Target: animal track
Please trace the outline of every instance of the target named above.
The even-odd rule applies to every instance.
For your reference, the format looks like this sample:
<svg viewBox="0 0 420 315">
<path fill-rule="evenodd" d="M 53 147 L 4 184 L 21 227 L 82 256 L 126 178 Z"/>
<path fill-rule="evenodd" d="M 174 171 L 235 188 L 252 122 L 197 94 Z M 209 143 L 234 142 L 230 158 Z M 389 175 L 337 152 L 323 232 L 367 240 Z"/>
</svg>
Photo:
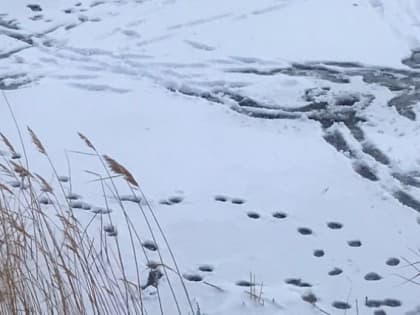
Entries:
<svg viewBox="0 0 420 315">
<path fill-rule="evenodd" d="M 65 183 L 69 182 L 70 180 L 71 179 L 67 176 L 59 176 L 58 179 L 60 182 Z"/>
<path fill-rule="evenodd" d="M 224 202 L 228 201 L 228 197 L 221 195 L 216 195 L 214 198 L 215 200 L 220 202 Z"/>
<path fill-rule="evenodd" d="M 382 301 L 370 299 L 366 299 L 365 301 L 365 305 L 370 308 L 377 308 L 381 306 L 382 306 Z"/>
<path fill-rule="evenodd" d="M 287 214 L 282 212 L 275 212 L 271 215 L 275 218 L 280 219 L 285 219 L 287 216 Z"/>
<path fill-rule="evenodd" d="M 350 247 L 360 247 L 362 246 L 362 242 L 359 240 L 351 240 L 347 242 Z"/>
<path fill-rule="evenodd" d="M 172 196 L 174 197 L 170 197 L 168 200 L 171 204 L 175 204 L 180 203 L 184 200 L 184 198 L 180 196 Z"/>
<path fill-rule="evenodd" d="M 335 308 L 342 310 L 346 310 L 351 308 L 351 307 L 348 303 L 340 301 L 336 301 L 332 303 L 332 306 Z"/>
<path fill-rule="evenodd" d="M 335 268 L 329 272 L 328 273 L 329 276 L 333 276 L 340 275 L 343 271 L 342 269 L 335 267 L 337 268 Z"/>
<path fill-rule="evenodd" d="M 314 304 L 318 301 L 318 298 L 314 295 L 316 294 L 311 293 L 307 293 L 307 294 L 302 295 L 302 300 L 313 305 Z"/>
<path fill-rule="evenodd" d="M 115 237 L 119 234 L 118 233 L 116 229 L 115 231 L 109 232 L 107 235 L 111 237 Z"/>
<path fill-rule="evenodd" d="M 307 282 L 303 282 L 301 279 L 295 278 L 285 279 L 285 283 L 299 287 L 312 287 L 312 285 L 311 284 Z"/>
<path fill-rule="evenodd" d="M 88 204 L 88 203 L 77 200 L 70 200 L 69 202 L 69 206 L 73 209 L 80 209 L 87 210 L 91 210 L 92 207 Z"/>
<path fill-rule="evenodd" d="M 237 281 L 236 284 L 237 286 L 246 287 L 251 287 L 255 286 L 255 283 L 252 283 L 248 281 L 244 280 L 239 280 L 241 281 Z"/>
<path fill-rule="evenodd" d="M 22 157 L 21 154 L 20 154 L 16 152 L 14 152 L 13 154 L 12 152 L 11 159 L 15 160 L 18 159 L 20 159 Z"/>
<path fill-rule="evenodd" d="M 151 251 L 157 251 L 158 247 L 154 242 L 149 240 L 150 241 L 144 241 L 142 245 L 143 245 L 143 247 Z"/>
<path fill-rule="evenodd" d="M 369 272 L 371 273 L 367 273 L 364 277 L 365 280 L 370 281 L 377 281 L 382 279 L 382 277 L 378 274 L 374 272 Z"/>
<path fill-rule="evenodd" d="M 344 225 L 338 222 L 328 222 L 327 225 L 329 228 L 335 230 L 342 229 L 343 226 Z"/>
<path fill-rule="evenodd" d="M 202 265 L 198 267 L 199 270 L 203 272 L 212 272 L 214 271 L 214 267 L 213 267 L 209 265 Z"/>
<path fill-rule="evenodd" d="M 31 11 L 36 12 L 41 12 L 42 10 L 41 6 L 37 4 L 28 4 L 27 6 Z"/>
<path fill-rule="evenodd" d="M 318 257 L 323 257 L 325 254 L 324 250 L 323 250 L 317 249 L 319 250 L 314 250 L 313 254 L 314 256 L 320 258 Z"/>
<path fill-rule="evenodd" d="M 21 183 L 18 181 L 13 181 L 9 182 L 9 185 L 14 188 L 19 188 L 21 187 Z"/>
<path fill-rule="evenodd" d="M 167 205 L 172 205 L 181 203 L 184 199 L 183 197 L 179 196 L 172 196 L 166 200 L 162 200 L 161 199 L 160 204 Z"/>
<path fill-rule="evenodd" d="M 302 227 L 300 228 L 298 228 L 298 232 L 302 235 L 309 235 L 313 234 L 312 230 L 310 228 Z"/>
<path fill-rule="evenodd" d="M 183 277 L 187 280 L 193 282 L 199 282 L 203 280 L 203 277 L 197 274 L 184 274 Z"/>
<path fill-rule="evenodd" d="M 110 224 L 111 225 L 105 225 L 103 228 L 104 232 L 106 232 L 108 236 L 114 237 L 117 236 L 118 233 L 116 228 L 115 226 Z"/>
<path fill-rule="evenodd" d="M 41 204 L 46 205 L 51 205 L 55 203 L 51 200 L 51 198 L 45 196 L 41 196 L 43 197 L 39 198 L 38 202 Z"/>
<path fill-rule="evenodd" d="M 396 299 L 386 299 L 385 300 L 384 299 L 382 303 L 384 306 L 393 307 L 400 307 L 402 304 L 402 302 Z"/>
<path fill-rule="evenodd" d="M 390 266 L 395 266 L 399 265 L 400 261 L 398 258 L 397 258 L 391 257 L 393 258 L 389 258 L 386 262 L 387 265 Z"/>
<path fill-rule="evenodd" d="M 260 215 L 258 213 L 254 212 L 248 212 L 247 215 L 249 218 L 255 219 L 259 219 L 260 217 Z"/>
<path fill-rule="evenodd" d="M 240 205 L 245 203 L 245 200 L 244 200 L 240 198 L 232 198 L 231 200 L 232 204 Z"/>
<path fill-rule="evenodd" d="M 69 192 L 66 196 L 66 198 L 69 200 L 77 200 L 81 199 L 81 196 L 78 194 L 70 192 L 70 194 Z"/>
<path fill-rule="evenodd" d="M 23 190 L 28 188 L 30 186 L 27 184 L 23 183 L 19 181 L 10 181 L 9 184 L 11 187 L 16 188 L 23 189 Z"/>
<path fill-rule="evenodd" d="M 100 207 L 96 207 L 92 209 L 92 213 L 97 214 L 98 214 L 102 215 L 111 213 L 112 211 L 111 209 L 101 208 Z"/>
<path fill-rule="evenodd" d="M 156 261 L 151 260 L 146 264 L 147 268 L 152 269 L 156 269 L 162 265 L 161 263 Z"/>
<path fill-rule="evenodd" d="M 383 306 L 392 307 L 394 307 L 393 308 L 402 306 L 402 302 L 400 300 L 389 298 L 387 298 L 383 300 L 374 300 L 366 298 L 365 303 L 366 306 L 369 307 L 375 308 Z"/>
</svg>

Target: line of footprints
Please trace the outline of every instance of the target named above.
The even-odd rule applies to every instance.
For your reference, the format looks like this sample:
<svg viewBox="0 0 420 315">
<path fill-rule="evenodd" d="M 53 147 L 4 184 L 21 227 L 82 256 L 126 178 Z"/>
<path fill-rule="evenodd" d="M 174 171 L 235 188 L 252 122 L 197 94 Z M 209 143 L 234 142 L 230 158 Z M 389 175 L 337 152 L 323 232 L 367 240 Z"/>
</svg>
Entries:
<svg viewBox="0 0 420 315">
<path fill-rule="evenodd" d="M 370 308 L 375 308 L 374 315 L 386 315 L 386 312 L 380 307 L 399 307 L 403 304 L 399 300 L 388 298 L 383 300 L 365 299 L 365 305 Z M 77 209 L 89 210 L 97 214 L 103 214 L 111 212 L 111 210 L 106 211 L 101 208 L 93 208 L 88 204 L 81 201 L 81 196 L 70 192 L 66 197 L 70 202 L 71 207 Z M 235 205 L 241 205 L 245 203 L 245 200 L 240 198 L 232 198 L 221 195 L 214 196 L 215 201 L 223 203 L 229 202 Z M 309 288 L 313 286 L 310 283 L 298 278 L 290 278 L 285 280 L 286 284 L 302 288 Z M 159 204 L 170 206 L 184 202 L 182 196 L 172 196 L 167 199 L 161 200 Z M 186 273 L 182 276 L 188 281 L 195 282 L 201 282 L 205 278 L 199 273 Z M 332 306 L 337 309 L 344 310 L 352 308 L 350 304 L 344 301 L 333 301 Z M 370 272 L 364 275 L 364 280 L 369 281 L 378 281 L 382 279 L 382 276 L 375 272 Z M 158 246 L 153 241 L 147 240 L 142 244 L 145 249 L 153 252 L 158 250 Z M 303 236 L 309 236 L 313 234 L 312 228 L 307 227 L 298 227 L 296 232 Z M 303 300 L 312 304 L 318 302 L 318 298 L 311 292 L 302 296 Z M 200 265 L 197 270 L 203 274 L 214 272 L 214 267 L 210 265 Z M 391 267 L 399 266 L 401 260 L 395 257 L 386 259 L 385 264 Z M 343 224 L 338 222 L 327 222 L 326 225 L 330 230 L 339 230 L 343 228 Z M 284 212 L 272 212 L 272 217 L 279 220 L 287 220 L 288 214 Z M 116 236 L 117 232 L 114 225 L 104 226 L 105 232 L 110 236 Z M 142 201 L 136 196 L 121 196 L 121 201 L 128 201 L 138 203 Z M 243 287 L 251 287 L 257 284 L 246 280 L 236 281 L 236 285 Z M 328 272 L 328 275 L 332 277 L 343 274 L 343 269 L 336 267 Z M 347 241 L 348 246 L 356 248 L 362 246 L 362 242 L 357 239 Z M 256 212 L 250 211 L 245 213 L 251 220 L 258 220 L 262 216 Z M 315 249 L 312 254 L 316 258 L 323 258 L 326 254 L 323 249 Z M 53 203 L 44 195 L 40 200 L 41 204 L 49 205 Z M 63 177 L 59 180 L 65 183 L 69 180 Z"/>
<path fill-rule="evenodd" d="M 386 315 L 386 312 L 380 307 L 399 307 L 403 304 L 399 300 L 390 298 L 379 300 L 370 299 L 366 298 L 364 302 L 367 307 L 371 308 L 375 308 L 373 315 Z M 245 200 L 240 198 L 232 198 L 222 195 L 218 195 L 214 197 L 215 201 L 224 203 L 229 202 L 236 205 L 241 205 L 245 203 Z M 289 285 L 304 288 L 309 288 L 313 285 L 298 278 L 290 278 L 284 281 Z M 353 308 L 350 304 L 344 301 L 334 301 L 331 306 L 340 310 L 345 310 Z M 364 275 L 364 280 L 369 281 L 378 281 L 382 279 L 382 276 L 375 272 L 370 272 Z M 309 236 L 313 234 L 312 228 L 307 227 L 298 227 L 296 232 L 303 236 Z M 393 257 L 389 257 L 384 263 L 390 267 L 394 267 L 400 265 L 400 259 Z M 203 280 L 202 276 L 198 274 L 185 274 L 184 278 L 189 281 L 198 282 Z M 312 304 L 316 303 L 319 299 L 312 293 L 301 296 L 303 300 Z M 326 225 L 330 230 L 339 230 L 343 228 L 343 224 L 339 222 L 327 222 Z M 362 241 L 357 239 L 347 240 L 347 245 L 350 247 L 357 248 L 362 246 Z M 284 212 L 272 212 L 272 217 L 279 220 L 284 220 L 288 218 L 288 214 Z M 328 272 L 328 275 L 332 277 L 343 274 L 343 269 L 336 267 Z M 248 287 L 255 286 L 256 284 L 246 280 L 236 281 L 236 285 L 243 287 Z M 250 219 L 257 220 L 261 218 L 261 215 L 256 212 L 250 211 L 245 213 Z M 317 258 L 321 258 L 325 256 L 326 252 L 322 249 L 315 249 L 313 252 L 313 256 Z M 198 269 L 203 272 L 214 272 L 214 267 L 207 265 L 198 267 Z"/>
</svg>

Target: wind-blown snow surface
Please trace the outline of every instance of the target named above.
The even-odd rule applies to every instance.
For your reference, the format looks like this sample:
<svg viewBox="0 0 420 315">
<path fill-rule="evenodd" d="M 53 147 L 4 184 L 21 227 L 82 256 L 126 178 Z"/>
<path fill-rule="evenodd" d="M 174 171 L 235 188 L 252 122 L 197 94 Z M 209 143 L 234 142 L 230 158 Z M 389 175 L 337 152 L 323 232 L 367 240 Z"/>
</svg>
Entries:
<svg viewBox="0 0 420 315">
<path fill-rule="evenodd" d="M 420 92 L 420 56 L 413 53 L 420 40 L 420 6 L 417 0 L 376 0 L 366 1 L 328 0 L 194 1 L 190 0 L 156 1 L 33 1 L 13 0 L 0 3 L 0 89 L 6 90 L 20 124 L 31 126 L 48 147 L 61 173 L 67 172 L 62 149 L 83 150 L 75 133 L 82 130 L 102 149 L 118 159 L 136 175 L 154 207 L 169 238 L 182 271 L 222 288 L 223 293 L 201 281 L 187 283 L 191 295 L 205 314 L 320 314 L 319 310 L 301 298 L 312 291 L 318 298 L 317 306 L 329 313 L 348 314 L 407 314 L 419 305 L 420 288 L 402 280 L 417 273 L 404 259 L 415 261 L 418 253 L 420 227 L 415 220 L 420 207 L 420 126 L 418 120 Z M 251 272 L 263 286 L 264 307 L 252 301 L 237 281 L 247 281 Z M 88 184 L 89 178 L 72 179 L 87 202 L 100 202 L 100 195 Z M 0 130 L 11 136 L 16 134 L 5 104 L 1 103 Z M 91 162 L 75 154 L 72 158 L 73 174 L 82 174 Z M 160 202 L 174 196 L 179 197 L 180 203 Z M 198 270 L 201 265 L 211 265 L 212 272 Z M 90 213 L 79 209 L 81 218 L 90 219 Z"/>
</svg>

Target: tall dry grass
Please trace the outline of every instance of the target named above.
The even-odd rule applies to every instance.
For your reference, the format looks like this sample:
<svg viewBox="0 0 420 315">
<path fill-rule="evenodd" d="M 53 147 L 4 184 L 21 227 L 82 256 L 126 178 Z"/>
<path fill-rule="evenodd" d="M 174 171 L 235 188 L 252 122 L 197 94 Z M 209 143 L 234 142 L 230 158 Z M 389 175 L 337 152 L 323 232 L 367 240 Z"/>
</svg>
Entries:
<svg viewBox="0 0 420 315">
<path fill-rule="evenodd" d="M 104 207 L 95 209 L 85 208 L 91 212 L 90 222 L 82 222 L 78 217 L 78 211 L 86 205 L 71 194 L 72 180 L 59 174 L 45 146 L 32 129 L 28 128 L 28 135 L 40 155 L 31 158 L 46 159 L 53 177 L 43 176 L 31 168 L 30 158 L 24 146 L 24 135 L 19 128 L 21 155 L 6 135 L 0 134 L 4 150 L 0 158 L 0 314 L 183 314 L 194 314 L 194 308 L 171 247 L 152 207 L 132 173 L 115 159 L 100 153 L 91 141 L 83 134 L 78 134 L 89 153 L 101 167 L 102 173 L 92 172 L 102 192 Z M 136 211 L 129 214 L 119 190 L 123 182 L 132 194 Z M 154 240 L 158 260 L 152 260 L 149 252 L 145 249 L 143 237 Z M 119 221 L 118 230 L 109 209 L 111 200 L 116 201 L 116 210 L 124 218 L 122 226 Z M 141 219 L 147 228 L 140 233 L 133 219 L 133 214 Z M 119 233 L 123 228 L 128 238 L 120 239 Z M 8 103 L 13 120 L 13 113 Z"/>
</svg>

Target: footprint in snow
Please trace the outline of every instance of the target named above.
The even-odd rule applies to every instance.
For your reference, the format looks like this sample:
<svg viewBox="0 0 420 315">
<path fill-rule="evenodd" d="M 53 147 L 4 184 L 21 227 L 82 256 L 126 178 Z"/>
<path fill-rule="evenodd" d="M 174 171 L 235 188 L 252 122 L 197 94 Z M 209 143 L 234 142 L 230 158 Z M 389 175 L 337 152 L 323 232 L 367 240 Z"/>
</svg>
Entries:
<svg viewBox="0 0 420 315">
<path fill-rule="evenodd" d="M 155 242 L 148 240 L 146 241 L 144 241 L 142 245 L 143 245 L 143 247 L 151 251 L 157 251 L 158 247 Z"/>
<path fill-rule="evenodd" d="M 93 214 L 101 215 L 110 214 L 112 211 L 112 209 L 99 207 L 95 207 L 91 210 Z"/>
<path fill-rule="evenodd" d="M 245 203 L 245 200 L 240 198 L 232 198 L 231 201 L 232 204 L 240 205 Z"/>
<path fill-rule="evenodd" d="M 237 286 L 244 287 L 251 287 L 255 286 L 255 283 L 249 282 L 251 281 L 243 280 L 239 280 L 241 281 L 237 281 L 236 284 Z"/>
<path fill-rule="evenodd" d="M 249 218 L 254 219 L 258 219 L 260 218 L 260 214 L 259 214 L 255 212 L 248 212 L 247 215 Z"/>
<path fill-rule="evenodd" d="M 287 214 L 283 212 L 275 212 L 271 215 L 275 218 L 278 219 L 283 219 L 287 218 Z"/>
<path fill-rule="evenodd" d="M 214 271 L 214 267 L 210 265 L 202 265 L 197 268 L 200 270 L 200 271 L 210 273 Z"/>
<path fill-rule="evenodd" d="M 40 5 L 38 4 L 28 4 L 27 6 L 30 10 L 34 12 L 38 12 L 42 11 L 42 9 Z"/>
<path fill-rule="evenodd" d="M 400 300 L 391 298 L 387 298 L 383 300 L 378 300 L 370 299 L 366 297 L 365 304 L 365 306 L 372 308 L 377 308 L 383 306 L 391 307 L 394 308 L 402 306 L 402 302 Z"/>
<path fill-rule="evenodd" d="M 232 198 L 225 195 L 216 195 L 215 197 L 214 195 L 214 200 L 220 202 L 225 202 L 229 201 L 233 204 L 237 205 L 241 205 L 245 203 L 245 200 L 241 198 Z"/>
<path fill-rule="evenodd" d="M 350 309 L 351 307 L 351 305 L 346 302 L 340 301 L 336 301 L 332 303 L 332 306 L 337 309 L 344 310 Z"/>
<path fill-rule="evenodd" d="M 104 232 L 106 232 L 108 236 L 117 236 L 117 230 L 115 226 L 110 224 L 111 225 L 105 225 L 103 228 Z"/>
<path fill-rule="evenodd" d="M 163 200 L 162 199 L 159 203 L 163 205 L 172 205 L 181 203 L 184 199 L 183 197 L 179 196 L 172 196 L 167 199 Z"/>
<path fill-rule="evenodd" d="M 310 292 L 309 293 L 302 295 L 302 300 L 313 305 L 314 304 L 319 301 L 318 300 L 318 299 L 316 295 Z"/>
<path fill-rule="evenodd" d="M 364 277 L 364 279 L 367 281 L 377 281 L 382 279 L 382 277 L 378 274 L 374 272 L 371 272 L 367 273 Z"/>
<path fill-rule="evenodd" d="M 45 205 L 50 205 L 54 204 L 53 200 L 50 198 L 46 196 L 43 196 L 39 198 L 38 201 L 40 204 Z"/>
<path fill-rule="evenodd" d="M 312 235 L 313 233 L 313 231 L 309 228 L 304 227 L 300 227 L 299 229 L 298 227 L 298 232 L 302 235 L 308 236 L 306 235 Z"/>
<path fill-rule="evenodd" d="M 362 242 L 359 240 L 351 240 L 347 242 L 350 247 L 360 247 L 362 246 Z"/>
<path fill-rule="evenodd" d="M 221 195 L 216 195 L 214 198 L 215 201 L 223 202 L 227 202 L 229 198 L 227 196 Z"/>
<path fill-rule="evenodd" d="M 318 257 L 323 257 L 325 254 L 324 250 L 320 249 L 316 249 L 318 250 L 314 250 L 313 254 L 314 256 L 320 258 Z"/>
<path fill-rule="evenodd" d="M 402 306 L 402 302 L 401 301 L 397 299 L 388 298 L 382 301 L 382 305 L 390 307 L 398 307 Z"/>
<path fill-rule="evenodd" d="M 77 200 L 70 200 L 69 202 L 69 206 L 73 209 L 91 210 L 92 208 L 92 206 L 85 202 Z"/>
<path fill-rule="evenodd" d="M 88 17 L 85 15 L 80 15 L 78 18 L 79 21 L 83 23 L 89 21 L 89 17 Z"/>
<path fill-rule="evenodd" d="M 286 279 L 285 282 L 287 284 L 299 287 L 312 287 L 312 284 L 305 282 L 298 278 L 288 278 L 290 279 Z"/>
<path fill-rule="evenodd" d="M 68 183 L 70 180 L 71 179 L 67 176 L 60 176 L 59 175 L 58 180 L 63 183 Z"/>
<path fill-rule="evenodd" d="M 343 229 L 341 228 L 343 228 L 343 224 L 342 224 L 338 222 L 328 222 L 327 225 L 327 227 L 333 230 Z"/>
<path fill-rule="evenodd" d="M 9 185 L 14 188 L 26 189 L 30 187 L 29 186 L 28 184 L 25 184 L 19 181 L 13 181 L 9 182 Z"/>
<path fill-rule="evenodd" d="M 82 198 L 82 196 L 78 194 L 71 192 L 67 194 L 66 197 L 69 200 L 78 200 Z"/>
<path fill-rule="evenodd" d="M 365 306 L 371 308 L 377 308 L 382 306 L 382 301 L 379 300 L 371 299 L 366 298 L 365 302 Z"/>
<path fill-rule="evenodd" d="M 12 152 L 11 159 L 13 160 L 17 160 L 21 158 L 22 157 L 20 153 L 14 152 L 13 154 Z"/>
<path fill-rule="evenodd" d="M 197 274 L 184 274 L 183 277 L 187 280 L 193 282 L 199 282 L 203 280 L 203 277 Z"/>
<path fill-rule="evenodd" d="M 335 276 L 339 275 L 343 273 L 343 270 L 339 268 L 335 267 L 337 268 L 335 268 L 329 272 L 328 273 L 329 276 Z"/>
<path fill-rule="evenodd" d="M 390 258 L 386 261 L 386 264 L 389 266 L 396 266 L 400 264 L 400 260 L 398 258 L 392 257 Z"/>
</svg>

